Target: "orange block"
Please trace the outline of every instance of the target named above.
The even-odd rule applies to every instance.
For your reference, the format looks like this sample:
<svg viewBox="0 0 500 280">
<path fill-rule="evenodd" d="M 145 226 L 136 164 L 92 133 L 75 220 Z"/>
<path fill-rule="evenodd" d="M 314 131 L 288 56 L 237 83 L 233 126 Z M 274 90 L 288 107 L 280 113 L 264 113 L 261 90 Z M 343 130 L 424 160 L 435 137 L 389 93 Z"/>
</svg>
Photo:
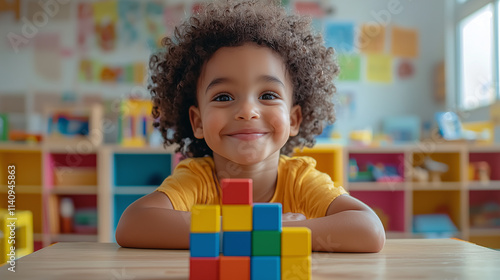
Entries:
<svg viewBox="0 0 500 280">
<path fill-rule="evenodd" d="M 220 256 L 220 280 L 232 280 L 236 279 L 241 280 L 250 280 L 250 257 L 246 257 L 242 256 L 241 257 L 225 256 Z"/>
</svg>

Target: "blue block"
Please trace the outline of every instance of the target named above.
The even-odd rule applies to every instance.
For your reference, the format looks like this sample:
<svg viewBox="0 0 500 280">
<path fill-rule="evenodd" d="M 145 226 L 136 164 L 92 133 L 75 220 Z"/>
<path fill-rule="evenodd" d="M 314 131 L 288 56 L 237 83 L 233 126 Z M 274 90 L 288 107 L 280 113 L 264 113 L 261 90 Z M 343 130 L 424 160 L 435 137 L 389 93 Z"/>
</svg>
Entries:
<svg viewBox="0 0 500 280">
<path fill-rule="evenodd" d="M 224 232 L 223 245 L 223 256 L 251 256 L 251 241 L 252 239 L 251 232 L 229 232 Z"/>
<path fill-rule="evenodd" d="M 190 233 L 190 257 L 219 257 L 219 244 L 220 240 L 219 233 Z"/>
<path fill-rule="evenodd" d="M 253 208 L 253 230 L 266 231 L 282 231 L 282 207 L 281 203 L 254 203 Z"/>
<path fill-rule="evenodd" d="M 251 280 L 281 280 L 281 257 L 277 256 L 255 256 L 251 258 Z"/>
</svg>

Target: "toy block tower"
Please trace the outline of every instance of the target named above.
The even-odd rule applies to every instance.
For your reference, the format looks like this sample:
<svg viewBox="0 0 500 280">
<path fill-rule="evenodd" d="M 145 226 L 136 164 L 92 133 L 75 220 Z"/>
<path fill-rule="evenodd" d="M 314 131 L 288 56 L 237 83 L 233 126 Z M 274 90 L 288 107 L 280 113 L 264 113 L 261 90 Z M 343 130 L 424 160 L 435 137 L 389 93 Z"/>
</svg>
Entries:
<svg viewBox="0 0 500 280">
<path fill-rule="evenodd" d="M 219 249 L 220 209 L 218 205 L 194 205 L 191 215 L 190 258 L 190 280 L 205 279 L 241 279 L 245 280 L 270 279 L 274 280 L 287 279 L 311 279 L 311 231 L 307 228 L 282 228 L 282 205 L 278 203 L 253 203 L 252 179 L 225 179 L 221 181 L 222 187 L 222 255 L 219 256 Z"/>
</svg>

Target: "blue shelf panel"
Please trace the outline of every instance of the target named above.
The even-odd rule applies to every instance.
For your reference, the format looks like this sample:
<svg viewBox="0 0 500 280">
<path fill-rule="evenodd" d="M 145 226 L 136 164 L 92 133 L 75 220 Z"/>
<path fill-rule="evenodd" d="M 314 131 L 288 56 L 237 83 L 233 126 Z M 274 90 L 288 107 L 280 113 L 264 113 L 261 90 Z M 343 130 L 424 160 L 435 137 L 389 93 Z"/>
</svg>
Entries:
<svg viewBox="0 0 500 280">
<path fill-rule="evenodd" d="M 172 155 L 168 154 L 114 154 L 113 161 L 114 159 L 114 185 L 126 187 L 129 186 L 159 186 L 163 181 L 167 177 L 171 174 L 172 164 Z"/>
</svg>

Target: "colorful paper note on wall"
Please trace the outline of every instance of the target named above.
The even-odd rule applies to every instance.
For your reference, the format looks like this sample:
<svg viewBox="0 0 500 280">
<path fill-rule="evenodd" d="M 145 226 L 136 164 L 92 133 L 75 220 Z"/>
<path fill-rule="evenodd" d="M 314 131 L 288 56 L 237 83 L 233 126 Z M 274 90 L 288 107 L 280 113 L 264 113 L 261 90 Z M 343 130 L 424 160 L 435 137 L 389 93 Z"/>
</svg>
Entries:
<svg viewBox="0 0 500 280">
<path fill-rule="evenodd" d="M 319 18 L 324 17 L 325 13 L 321 6 L 318 2 L 306 2 L 298 1 L 300 2 L 295 2 L 294 6 L 295 12 L 301 15 L 306 15 L 310 16 L 314 18 Z"/>
<path fill-rule="evenodd" d="M 49 81 L 59 81 L 61 78 L 61 74 L 60 35 L 56 33 L 41 33 L 36 36 L 34 42 L 35 49 L 34 50 L 34 65 L 35 71 L 37 75 Z"/>
<path fill-rule="evenodd" d="M 120 42 L 127 46 L 134 43 L 138 42 L 140 33 L 139 29 L 141 16 L 140 9 L 140 2 L 131 0 L 123 0 L 118 2 L 118 9 L 120 21 L 119 22 L 119 36 Z"/>
<path fill-rule="evenodd" d="M 147 38 L 147 45 L 150 49 L 154 50 L 158 49 L 161 45 L 161 41 L 165 33 L 165 28 L 163 15 L 164 11 L 164 6 L 163 2 L 159 1 L 150 1 L 146 3 L 145 11 L 145 15 Z"/>
<path fill-rule="evenodd" d="M 362 52 L 367 53 L 383 53 L 385 49 L 385 27 L 381 25 L 375 24 L 363 24 L 361 30 L 359 41 L 359 47 Z"/>
<path fill-rule="evenodd" d="M 92 3 L 80 2 L 78 3 L 78 7 L 77 40 L 77 44 L 79 49 L 84 51 L 91 47 L 90 39 L 92 38 L 93 28 L 94 27 L 92 18 L 93 12 L 93 8 Z"/>
<path fill-rule="evenodd" d="M 93 3 L 93 13 L 96 33 L 98 45 L 102 50 L 107 51 L 113 50 L 115 48 L 116 36 L 116 25 L 118 20 L 117 1 L 104 1 Z"/>
<path fill-rule="evenodd" d="M 393 26 L 392 29 L 391 36 L 392 40 L 391 47 L 391 52 L 394 56 L 398 56 L 408 58 L 416 58 L 419 52 L 418 47 L 419 49 L 418 31 L 415 29 L 410 29 Z"/>
<path fill-rule="evenodd" d="M 338 62 L 340 66 L 340 71 L 339 80 L 342 81 L 359 81 L 360 79 L 360 56 L 356 55 L 339 55 L 338 58 Z"/>
<path fill-rule="evenodd" d="M 16 20 L 19 20 L 20 16 L 20 0 L 0 0 L 0 13 L 7 12 L 13 12 Z"/>
<path fill-rule="evenodd" d="M 375 54 L 367 56 L 367 80 L 374 82 L 391 82 L 393 74 L 392 71 L 392 66 L 393 58 L 389 55 L 380 55 Z"/>
<path fill-rule="evenodd" d="M 405 79 L 413 77 L 414 73 L 414 67 L 412 62 L 408 60 L 403 60 L 399 62 L 397 69 L 398 77 L 401 79 Z"/>
<path fill-rule="evenodd" d="M 71 1 L 60 1 L 63 3 L 59 3 L 59 1 L 24 1 L 26 6 L 25 5 L 26 13 L 23 15 L 30 19 L 36 19 L 42 21 L 43 17 L 39 15 L 45 14 L 48 20 L 71 20 Z"/>
<path fill-rule="evenodd" d="M 354 23 L 344 22 L 345 23 L 339 22 L 327 22 L 325 25 L 324 35 L 325 39 L 325 45 L 328 47 L 332 47 L 336 50 L 340 52 L 349 52 L 353 51 L 354 47 Z"/>
</svg>

